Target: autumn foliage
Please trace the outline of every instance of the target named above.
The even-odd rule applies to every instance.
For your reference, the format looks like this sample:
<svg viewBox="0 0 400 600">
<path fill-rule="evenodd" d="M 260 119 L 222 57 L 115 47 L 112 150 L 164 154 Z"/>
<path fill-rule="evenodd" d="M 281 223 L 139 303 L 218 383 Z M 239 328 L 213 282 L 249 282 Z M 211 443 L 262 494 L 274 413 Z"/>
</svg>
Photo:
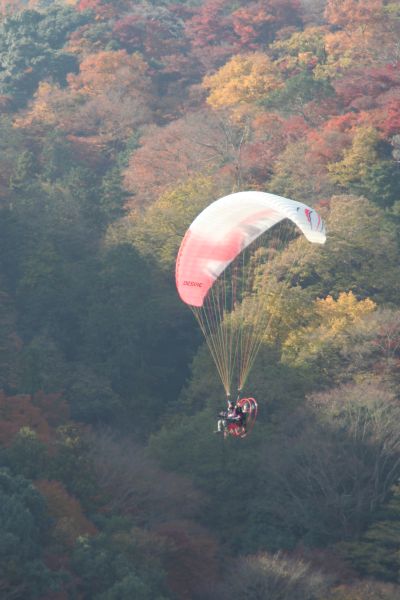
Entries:
<svg viewBox="0 0 400 600">
<path fill-rule="evenodd" d="M 398 480 L 400 476 L 399 418 L 400 373 L 400 219 L 400 9 L 396 0 L 190 0 L 155 2 L 124 0 L 3 0 L 0 9 L 0 597 L 47 600 L 137 598 L 141 600 L 230 600 L 256 597 L 327 600 L 394 600 L 400 596 Z M 311 244 L 295 234 L 282 246 L 264 252 L 272 267 L 258 270 L 249 302 L 258 301 L 263 277 L 287 282 L 281 297 L 270 307 L 271 333 L 263 335 L 247 391 L 259 399 L 260 417 L 250 437 L 223 445 L 210 431 L 225 399 L 191 312 L 178 300 L 174 284 L 174 267 L 179 246 L 190 223 L 214 199 L 246 188 L 274 193 L 314 206 L 328 224 L 326 245 Z"/>
</svg>

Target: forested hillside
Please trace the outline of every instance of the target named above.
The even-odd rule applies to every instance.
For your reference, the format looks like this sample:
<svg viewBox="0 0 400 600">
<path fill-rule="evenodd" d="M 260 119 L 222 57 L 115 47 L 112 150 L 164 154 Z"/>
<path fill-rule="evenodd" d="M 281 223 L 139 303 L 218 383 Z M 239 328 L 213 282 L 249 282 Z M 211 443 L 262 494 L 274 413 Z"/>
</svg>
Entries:
<svg viewBox="0 0 400 600">
<path fill-rule="evenodd" d="M 392 0 L 4 0 L 0 1 L 0 596 L 1 600 L 400 600 L 400 2 Z M 245 389 L 259 402 L 259 418 L 251 434 L 243 440 L 212 435 L 226 395 L 190 309 L 177 296 L 174 277 L 175 260 L 183 235 L 196 215 L 218 197 L 246 189 L 275 193 L 313 206 L 326 221 L 327 241 L 322 247 L 297 239 L 279 251 L 277 270 L 288 278 Z"/>
</svg>

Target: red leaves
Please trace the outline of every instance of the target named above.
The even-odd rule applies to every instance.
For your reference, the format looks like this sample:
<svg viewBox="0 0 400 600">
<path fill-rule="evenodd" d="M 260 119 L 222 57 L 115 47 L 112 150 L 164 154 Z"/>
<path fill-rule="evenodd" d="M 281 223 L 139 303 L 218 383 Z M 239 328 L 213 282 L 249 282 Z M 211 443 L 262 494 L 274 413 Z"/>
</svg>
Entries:
<svg viewBox="0 0 400 600">
<path fill-rule="evenodd" d="M 373 108 L 381 95 L 394 88 L 400 87 L 400 76 L 398 68 L 390 64 L 387 64 L 380 67 L 376 67 L 367 69 L 353 69 L 349 71 L 342 77 L 334 82 L 335 91 L 343 102 L 346 108 L 366 109 Z"/>
<path fill-rule="evenodd" d="M 269 0 L 266 2 L 254 2 L 246 6 L 241 7 L 232 14 L 232 23 L 234 31 L 239 39 L 239 46 L 248 49 L 257 49 L 264 48 L 271 42 L 272 42 L 277 31 L 282 28 L 300 24 L 299 11 L 300 5 L 298 0 Z"/>
<path fill-rule="evenodd" d="M 67 546 L 73 547 L 78 537 L 84 535 L 95 535 L 97 531 L 96 527 L 90 522 L 84 514 L 80 502 L 69 494 L 61 482 L 57 481 L 40 480 L 35 483 L 35 486 L 47 500 L 48 512 L 54 521 L 53 528 L 53 534 L 58 541 Z"/>
<path fill-rule="evenodd" d="M 44 442 L 49 442 L 55 435 L 55 427 L 66 420 L 68 416 L 68 410 L 66 402 L 61 398 L 59 394 L 44 394 L 42 391 L 33 396 L 28 395 L 6 396 L 4 392 L 0 391 L 0 443 L 5 446 L 9 446 L 13 442 L 14 438 L 22 428 L 27 427 L 35 432 L 38 438 Z"/>
</svg>

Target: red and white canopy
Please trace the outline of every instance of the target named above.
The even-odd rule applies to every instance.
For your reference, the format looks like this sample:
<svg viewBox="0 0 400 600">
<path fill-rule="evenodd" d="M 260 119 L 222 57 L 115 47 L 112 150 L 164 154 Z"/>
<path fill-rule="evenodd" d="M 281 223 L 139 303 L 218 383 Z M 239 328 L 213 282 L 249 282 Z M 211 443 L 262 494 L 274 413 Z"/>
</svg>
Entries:
<svg viewBox="0 0 400 600">
<path fill-rule="evenodd" d="M 243 250 L 259 236 L 284 219 L 289 219 L 299 228 L 307 239 L 313 243 L 323 244 L 326 239 L 324 222 L 315 210 L 302 203 L 268 193 L 253 191 L 244 191 L 225 196 L 215 201 L 199 214 L 190 226 L 181 244 L 176 263 L 176 283 L 179 295 L 184 302 L 192 306 L 201 307 L 208 292 L 217 278 L 234 259 Z"/>
</svg>

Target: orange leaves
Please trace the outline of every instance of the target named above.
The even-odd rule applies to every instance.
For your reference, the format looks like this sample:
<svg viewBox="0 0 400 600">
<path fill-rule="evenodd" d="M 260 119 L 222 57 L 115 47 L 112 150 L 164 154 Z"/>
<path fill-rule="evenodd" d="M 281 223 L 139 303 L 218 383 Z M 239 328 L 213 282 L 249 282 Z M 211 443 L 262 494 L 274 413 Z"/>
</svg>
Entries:
<svg viewBox="0 0 400 600">
<path fill-rule="evenodd" d="M 333 31 L 326 36 L 326 47 L 328 55 L 328 59 L 326 71 L 333 75 L 337 73 L 339 69 L 344 69 L 356 65 L 384 64 L 398 59 L 398 51 L 399 22 L 395 15 L 390 12 L 382 0 L 329 0 L 325 13 L 325 17 L 328 23 L 333 26 Z"/>
<path fill-rule="evenodd" d="M 81 63 L 79 73 L 68 77 L 69 88 L 61 89 L 46 82 L 41 82 L 33 102 L 28 111 L 15 122 L 17 126 L 27 127 L 32 126 L 58 127 L 68 133 L 86 137 L 91 136 L 93 145 L 104 144 L 115 138 L 124 139 L 132 135 L 138 125 L 150 119 L 151 113 L 150 108 L 152 86 L 146 62 L 137 54 L 130 55 L 124 50 L 118 51 L 103 51 L 86 56 Z"/>
<path fill-rule="evenodd" d="M 325 12 L 325 17 L 329 24 L 345 28 L 350 27 L 354 29 L 364 26 L 364 27 L 372 22 L 377 20 L 378 16 L 382 14 L 383 4 L 383 0 L 328 0 Z"/>
<path fill-rule="evenodd" d="M 68 106 L 67 98 L 65 92 L 55 85 L 45 81 L 41 81 L 39 85 L 37 91 L 35 92 L 34 99 L 30 106 L 26 111 L 21 113 L 14 121 L 16 126 L 22 128 L 31 127 L 44 129 L 48 127 L 53 127 L 60 124 L 60 117 L 65 119 L 68 114 L 67 106 Z M 72 98 L 70 98 L 69 104 L 73 106 Z"/>
<path fill-rule="evenodd" d="M 80 70 L 78 75 L 69 75 L 68 79 L 71 90 L 81 92 L 90 96 L 97 96 L 105 93 L 112 88 L 123 90 L 125 93 L 143 91 L 148 90 L 149 82 L 147 75 L 147 65 L 143 59 L 137 54 L 130 55 L 124 50 L 117 51 L 101 51 L 97 53 L 86 56 L 82 61 L 80 65 Z"/>
</svg>

